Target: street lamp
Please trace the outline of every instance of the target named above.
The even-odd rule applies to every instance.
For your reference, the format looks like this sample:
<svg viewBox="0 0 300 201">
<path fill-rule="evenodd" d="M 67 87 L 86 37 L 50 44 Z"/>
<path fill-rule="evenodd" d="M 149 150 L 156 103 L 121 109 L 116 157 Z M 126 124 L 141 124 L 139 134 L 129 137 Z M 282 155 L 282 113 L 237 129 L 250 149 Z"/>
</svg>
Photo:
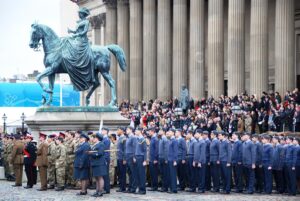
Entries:
<svg viewBox="0 0 300 201">
<path fill-rule="evenodd" d="M 174 113 L 176 116 L 180 116 L 184 113 L 183 112 L 182 108 L 175 108 Z"/>
<path fill-rule="evenodd" d="M 6 125 L 7 115 L 6 117 L 5 112 L 2 117 L 3 121 L 3 132 L 5 135 L 6 131 Z"/>
<path fill-rule="evenodd" d="M 22 122 L 22 134 L 24 134 L 24 125 L 26 116 L 24 114 L 24 112 L 23 112 L 20 118 L 21 118 Z"/>
</svg>

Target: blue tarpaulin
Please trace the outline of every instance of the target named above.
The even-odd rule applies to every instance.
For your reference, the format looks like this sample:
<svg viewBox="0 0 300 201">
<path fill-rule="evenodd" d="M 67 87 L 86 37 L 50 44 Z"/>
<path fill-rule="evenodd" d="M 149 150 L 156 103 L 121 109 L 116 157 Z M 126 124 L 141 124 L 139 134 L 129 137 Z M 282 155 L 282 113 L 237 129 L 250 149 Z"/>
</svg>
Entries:
<svg viewBox="0 0 300 201">
<path fill-rule="evenodd" d="M 0 83 L 0 107 L 37 107 L 41 106 L 42 92 L 41 87 L 36 83 Z M 62 84 L 62 106 L 80 106 L 80 93 L 74 90 L 72 84 Z M 60 106 L 60 85 L 56 83 L 54 87 L 53 99 L 52 106 Z"/>
</svg>

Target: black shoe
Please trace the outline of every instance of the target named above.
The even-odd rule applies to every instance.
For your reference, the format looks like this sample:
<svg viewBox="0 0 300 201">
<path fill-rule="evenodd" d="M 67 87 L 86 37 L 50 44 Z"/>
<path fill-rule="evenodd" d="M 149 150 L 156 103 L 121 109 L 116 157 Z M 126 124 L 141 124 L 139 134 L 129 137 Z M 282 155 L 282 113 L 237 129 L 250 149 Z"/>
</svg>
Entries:
<svg viewBox="0 0 300 201">
<path fill-rule="evenodd" d="M 177 191 L 185 191 L 185 189 L 183 188 L 178 188 Z"/>
<path fill-rule="evenodd" d="M 23 187 L 26 189 L 29 189 L 33 187 L 34 186 L 30 186 L 28 185 Z"/>
<path fill-rule="evenodd" d="M 157 191 L 161 192 L 168 192 L 168 190 L 163 188 Z"/>
<path fill-rule="evenodd" d="M 159 189 L 155 188 L 151 188 L 147 191 L 157 191 Z"/>
<path fill-rule="evenodd" d="M 103 194 L 110 194 L 110 191 L 104 191 Z"/>
<path fill-rule="evenodd" d="M 215 193 L 219 193 L 221 191 L 219 190 L 212 190 L 209 192 Z"/>
<path fill-rule="evenodd" d="M 39 188 L 41 189 L 37 189 L 37 191 L 47 191 L 47 189 L 45 188 Z"/>
<path fill-rule="evenodd" d="M 125 192 L 126 190 L 119 189 L 117 190 L 115 191 L 117 192 Z"/>
<path fill-rule="evenodd" d="M 14 184 L 16 185 L 12 185 L 12 187 L 19 187 L 23 185 L 20 184 Z"/>
<path fill-rule="evenodd" d="M 177 194 L 177 191 L 169 191 L 166 193 L 173 194 Z"/>
<path fill-rule="evenodd" d="M 197 193 L 202 194 L 206 193 L 204 192 L 206 191 L 197 191 Z"/>
<path fill-rule="evenodd" d="M 246 191 L 246 192 L 243 193 L 245 194 L 253 194 L 253 192 Z"/>
<path fill-rule="evenodd" d="M 230 192 L 226 191 L 222 191 L 221 194 L 230 194 Z"/>
<path fill-rule="evenodd" d="M 134 193 L 135 194 L 143 195 L 146 194 L 146 191 L 139 191 Z"/>
<path fill-rule="evenodd" d="M 194 189 L 190 189 L 186 190 L 186 192 L 196 192 L 196 190 Z"/>
<path fill-rule="evenodd" d="M 80 191 L 80 192 L 75 195 L 81 196 L 82 195 L 87 195 L 87 191 L 83 192 Z"/>
<path fill-rule="evenodd" d="M 56 190 L 54 191 L 64 191 L 64 187 L 58 187 L 54 189 Z"/>
<path fill-rule="evenodd" d="M 54 189 L 56 187 L 54 185 L 50 185 L 49 184 L 48 189 Z"/>
</svg>

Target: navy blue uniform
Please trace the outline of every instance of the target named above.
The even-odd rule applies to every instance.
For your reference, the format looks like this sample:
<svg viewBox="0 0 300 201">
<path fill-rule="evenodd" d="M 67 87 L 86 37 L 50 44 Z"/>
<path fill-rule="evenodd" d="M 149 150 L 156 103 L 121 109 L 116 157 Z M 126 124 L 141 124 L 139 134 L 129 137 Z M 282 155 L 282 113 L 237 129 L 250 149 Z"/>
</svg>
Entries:
<svg viewBox="0 0 300 201">
<path fill-rule="evenodd" d="M 296 168 L 296 175 L 298 182 L 300 179 L 300 146 L 299 145 L 295 147 L 297 147 L 297 153 Z"/>
<path fill-rule="evenodd" d="M 206 190 L 209 191 L 211 190 L 211 182 L 210 165 L 210 146 L 211 140 L 210 142 L 209 138 L 208 138 L 204 139 L 204 140 L 206 144 L 206 151 L 205 156 L 206 154 L 205 173 L 206 171 L 205 175 L 205 178 Z"/>
<path fill-rule="evenodd" d="M 282 194 L 284 192 L 284 188 L 283 167 L 285 159 L 285 151 L 282 145 L 278 143 L 278 144 L 274 146 L 273 153 L 273 157 L 272 170 L 274 177 L 277 192 Z"/>
<path fill-rule="evenodd" d="M 103 137 L 104 151 L 105 149 L 104 157 L 105 157 L 107 172 L 109 172 L 110 156 L 110 152 L 107 150 L 110 150 L 110 144 L 111 144 L 110 140 L 107 135 Z M 103 177 L 104 181 L 104 191 L 106 191 L 106 193 L 110 193 L 110 179 L 109 174 L 108 174 Z"/>
<path fill-rule="evenodd" d="M 239 140 L 237 140 L 233 142 L 232 149 L 232 165 L 234 177 L 234 181 L 237 192 L 242 192 L 243 188 L 243 180 L 242 173 L 243 169 L 242 162 L 242 142 Z"/>
<path fill-rule="evenodd" d="M 126 164 L 122 164 L 124 163 L 122 162 L 126 160 L 125 155 L 126 141 L 126 137 L 123 135 L 122 135 L 118 138 L 117 145 L 117 167 L 119 175 L 118 177 L 119 185 L 119 190 L 121 191 L 125 191 L 126 189 Z"/>
<path fill-rule="evenodd" d="M 176 166 L 174 166 L 174 162 L 177 162 L 178 158 L 178 141 L 174 138 L 176 137 L 171 137 L 170 142 L 168 145 L 168 159 L 169 175 L 169 179 L 170 191 L 174 193 L 177 193 L 177 173 Z"/>
<path fill-rule="evenodd" d="M 78 180 L 85 180 L 89 179 L 89 156 L 86 152 L 91 150 L 90 145 L 88 142 L 84 142 L 79 145 L 75 151 L 74 170 L 74 178 Z"/>
<path fill-rule="evenodd" d="M 25 147 L 24 152 L 25 153 L 24 158 L 25 171 L 27 179 L 27 187 L 32 187 L 35 183 L 36 185 L 37 175 L 37 170 L 35 165 L 34 164 L 38 155 L 36 153 L 37 149 L 34 143 L 30 142 L 28 142 Z"/>
<path fill-rule="evenodd" d="M 145 193 L 146 191 L 145 182 L 146 184 L 146 174 L 145 167 L 143 164 L 144 160 L 146 163 L 147 157 L 147 146 L 145 138 L 142 136 L 138 137 L 137 136 L 137 141 L 135 153 L 136 165 L 136 169 L 137 171 L 133 174 L 136 174 L 136 179 L 138 188 L 140 193 Z"/>
<path fill-rule="evenodd" d="M 183 161 L 186 161 L 186 152 L 187 154 L 186 142 L 184 138 L 180 137 L 178 139 L 177 137 L 178 145 L 178 155 L 177 168 L 177 172 L 179 183 L 180 190 L 184 190 L 186 185 L 186 163 L 183 163 Z"/>
<path fill-rule="evenodd" d="M 223 186 L 223 191 L 227 193 L 230 193 L 231 189 L 231 171 L 232 153 L 232 149 L 231 144 L 228 139 L 223 139 L 225 140 L 221 140 L 219 146 L 219 158 L 221 170 L 221 175 Z"/>
<path fill-rule="evenodd" d="M 287 190 L 290 196 L 291 195 L 296 195 L 296 169 L 297 155 L 297 151 L 298 151 L 296 146 L 291 144 L 286 146 L 286 155 L 285 159 L 286 171 L 287 178 L 286 179 Z"/>
<path fill-rule="evenodd" d="M 198 191 L 202 193 L 205 192 L 206 188 L 205 182 L 206 182 L 205 178 L 206 168 L 206 149 L 207 143 L 206 145 L 205 140 L 201 139 L 196 141 L 194 147 L 194 161 L 197 171 L 196 177 L 195 177 L 198 181 Z"/>
<path fill-rule="evenodd" d="M 197 142 L 195 138 L 191 138 L 187 143 L 187 169 L 188 169 L 187 173 L 188 177 L 188 181 L 189 187 L 191 191 L 195 191 L 196 186 L 196 182 L 195 178 L 196 174 L 196 167 L 193 166 L 194 154 L 194 149 L 196 142 Z"/>
<path fill-rule="evenodd" d="M 150 151 L 149 149 L 150 154 L 149 167 L 150 172 L 151 184 L 153 190 L 157 190 L 158 188 L 158 161 L 159 143 L 158 139 L 155 134 L 154 136 L 151 137 L 150 146 Z"/>
<path fill-rule="evenodd" d="M 263 147 L 262 157 L 262 161 L 264 177 L 264 192 L 268 194 L 271 194 L 272 192 L 273 179 L 272 178 L 272 169 L 268 169 L 271 168 L 272 168 L 273 160 L 273 148 L 271 144 L 264 144 Z"/>
<path fill-rule="evenodd" d="M 253 144 L 255 145 L 256 149 L 256 160 L 255 177 L 255 188 L 258 193 L 261 193 L 263 190 L 263 176 L 262 159 L 262 153 L 263 147 L 262 143 L 258 142 L 254 143 Z"/>
<path fill-rule="evenodd" d="M 254 170 L 252 167 L 252 165 L 256 163 L 256 148 L 253 143 L 252 141 L 248 140 L 244 142 L 242 148 L 242 155 L 243 171 L 245 176 L 246 182 L 246 187 L 247 193 L 253 193 L 254 191 L 254 187 L 255 177 Z"/>
<path fill-rule="evenodd" d="M 159 168 L 161 176 L 162 186 L 162 191 L 168 191 L 169 183 L 169 179 L 168 172 L 169 174 L 168 168 L 169 170 L 168 163 L 168 155 L 169 141 L 166 136 L 162 136 L 161 140 L 160 138 L 159 141 L 159 148 L 158 152 L 159 162 Z"/>
<path fill-rule="evenodd" d="M 92 176 L 95 177 L 103 176 L 108 175 L 108 172 L 106 167 L 105 152 L 105 145 L 102 143 L 104 142 L 98 142 L 92 146 L 92 151 L 94 151 L 90 156 L 90 164 L 92 168 Z"/>
<path fill-rule="evenodd" d="M 217 138 L 213 138 L 210 144 L 210 161 L 211 175 L 213 184 L 213 188 L 215 192 L 218 192 L 220 188 L 220 172 L 219 155 L 219 143 L 220 143 L 218 139 Z"/>
<path fill-rule="evenodd" d="M 128 191 L 132 193 L 135 192 L 136 188 L 137 188 L 136 177 L 135 178 L 136 166 L 134 162 L 133 164 L 133 160 L 135 153 L 136 146 L 137 144 L 137 140 L 135 136 L 131 133 L 132 134 L 129 134 L 128 138 L 126 141 L 125 155 L 128 168 L 129 172 L 129 182 Z"/>
</svg>

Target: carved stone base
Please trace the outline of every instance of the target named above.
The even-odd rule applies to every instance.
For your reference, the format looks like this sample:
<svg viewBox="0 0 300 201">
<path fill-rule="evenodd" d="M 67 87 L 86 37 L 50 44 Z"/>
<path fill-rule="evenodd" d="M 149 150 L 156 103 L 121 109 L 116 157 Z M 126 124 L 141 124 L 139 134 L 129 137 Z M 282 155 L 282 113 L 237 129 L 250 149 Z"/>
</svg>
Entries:
<svg viewBox="0 0 300 201">
<path fill-rule="evenodd" d="M 32 134 L 37 141 L 39 132 L 42 132 L 46 134 L 59 133 L 57 132 L 68 130 L 75 131 L 79 130 L 88 131 L 99 131 L 100 123 L 103 119 L 103 126 L 110 128 L 110 132 L 115 132 L 118 126 L 127 126 L 130 124 L 130 120 L 127 119 L 120 115 L 117 109 L 104 107 L 41 107 L 43 108 L 38 108 L 34 116 L 28 117 L 27 116 L 26 123 L 31 130 Z"/>
</svg>

